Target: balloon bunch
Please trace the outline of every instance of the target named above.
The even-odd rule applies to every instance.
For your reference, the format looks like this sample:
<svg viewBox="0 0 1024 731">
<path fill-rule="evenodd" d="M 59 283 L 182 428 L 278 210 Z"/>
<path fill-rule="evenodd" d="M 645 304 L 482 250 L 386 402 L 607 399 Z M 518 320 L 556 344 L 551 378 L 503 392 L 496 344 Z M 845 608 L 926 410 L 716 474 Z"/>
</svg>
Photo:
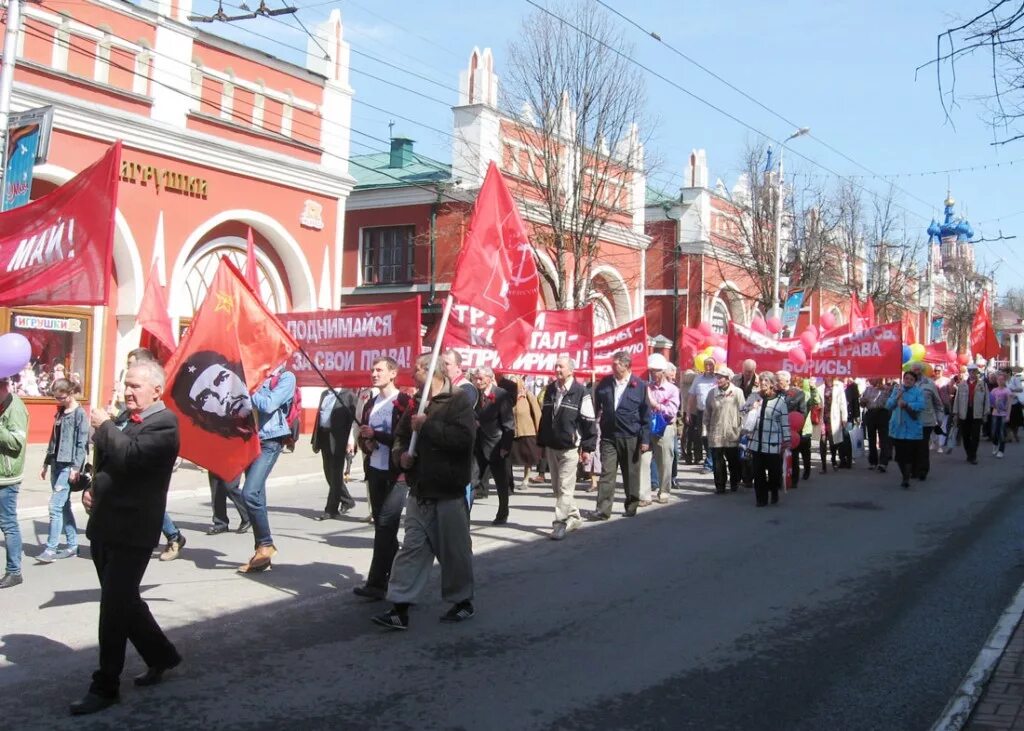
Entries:
<svg viewBox="0 0 1024 731">
<path fill-rule="evenodd" d="M 926 352 L 925 346 L 920 343 L 914 343 L 910 345 L 904 345 L 902 349 L 902 369 L 905 373 L 912 367 L 914 363 L 922 362 L 925 356 Z"/>
<path fill-rule="evenodd" d="M 754 332 L 764 335 L 778 335 L 783 329 L 783 324 L 780 318 L 773 315 L 765 318 L 759 313 L 754 315 L 750 327 Z"/>
<path fill-rule="evenodd" d="M 8 377 L 19 373 L 31 361 L 31 346 L 27 338 L 19 333 L 8 333 L 0 336 L 0 378 Z"/>
<path fill-rule="evenodd" d="M 715 363 L 726 363 L 727 353 L 725 346 L 727 342 L 725 336 L 714 332 L 710 322 L 701 322 L 697 328 L 703 337 L 700 351 L 694 356 L 694 367 L 699 372 L 703 372 L 708 358 L 713 359 Z"/>
</svg>

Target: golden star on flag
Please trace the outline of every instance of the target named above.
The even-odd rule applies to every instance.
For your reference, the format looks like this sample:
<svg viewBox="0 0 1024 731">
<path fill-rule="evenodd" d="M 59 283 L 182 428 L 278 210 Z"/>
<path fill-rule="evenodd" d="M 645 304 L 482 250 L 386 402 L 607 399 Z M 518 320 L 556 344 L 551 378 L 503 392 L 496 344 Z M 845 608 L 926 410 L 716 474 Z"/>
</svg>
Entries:
<svg viewBox="0 0 1024 731">
<path fill-rule="evenodd" d="M 215 294 L 217 301 L 215 308 L 215 312 L 224 312 L 229 315 L 233 315 L 234 305 L 234 300 L 231 295 L 223 292 L 216 292 Z"/>
</svg>

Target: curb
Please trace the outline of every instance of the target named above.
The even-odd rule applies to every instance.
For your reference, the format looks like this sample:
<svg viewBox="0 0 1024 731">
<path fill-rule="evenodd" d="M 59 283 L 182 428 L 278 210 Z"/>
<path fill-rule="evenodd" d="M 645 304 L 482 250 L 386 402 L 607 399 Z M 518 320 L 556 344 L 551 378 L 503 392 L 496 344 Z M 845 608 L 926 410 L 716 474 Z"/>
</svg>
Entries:
<svg viewBox="0 0 1024 731">
<path fill-rule="evenodd" d="M 961 685 L 948 702 L 940 718 L 932 727 L 932 731 L 959 731 L 965 726 L 1013 635 L 1024 613 L 1024 585 L 1022 585 L 999 619 Z"/>
</svg>

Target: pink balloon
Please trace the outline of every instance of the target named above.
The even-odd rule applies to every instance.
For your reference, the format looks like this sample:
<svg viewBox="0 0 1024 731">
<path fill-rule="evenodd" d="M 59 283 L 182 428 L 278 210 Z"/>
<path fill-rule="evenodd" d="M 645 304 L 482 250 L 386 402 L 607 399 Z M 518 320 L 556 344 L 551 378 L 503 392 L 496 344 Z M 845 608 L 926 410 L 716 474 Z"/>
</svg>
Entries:
<svg viewBox="0 0 1024 731">
<path fill-rule="evenodd" d="M 765 323 L 770 333 L 778 333 L 782 331 L 783 325 L 781 319 L 776 316 L 771 316 L 766 319 Z"/>
<path fill-rule="evenodd" d="M 717 363 L 725 363 L 727 358 L 727 351 L 723 348 L 719 346 L 714 347 L 712 352 L 712 356 Z"/>
<path fill-rule="evenodd" d="M 827 330 L 833 329 L 836 325 L 835 316 L 830 312 L 825 312 L 821 314 L 820 321 L 822 326 Z"/>
<path fill-rule="evenodd" d="M 816 334 L 810 331 L 805 331 L 799 338 L 802 346 L 806 353 L 807 352 L 812 351 L 817 342 L 817 338 Z"/>
<path fill-rule="evenodd" d="M 698 329 L 704 336 L 710 336 L 714 334 L 712 326 L 709 322 L 703 321 L 699 323 L 697 330 Z"/>
<path fill-rule="evenodd" d="M 819 332 L 817 327 L 813 325 L 808 325 L 805 329 L 803 334 L 808 335 L 811 340 L 816 344 L 818 340 L 819 336 Z"/>
<path fill-rule="evenodd" d="M 805 350 L 799 345 L 793 347 L 789 352 L 789 357 L 796 366 L 801 367 L 806 364 L 808 359 Z"/>
<path fill-rule="evenodd" d="M 768 329 L 764 319 L 760 315 L 756 315 L 751 322 L 750 328 L 755 332 L 761 334 L 768 334 Z"/>
</svg>

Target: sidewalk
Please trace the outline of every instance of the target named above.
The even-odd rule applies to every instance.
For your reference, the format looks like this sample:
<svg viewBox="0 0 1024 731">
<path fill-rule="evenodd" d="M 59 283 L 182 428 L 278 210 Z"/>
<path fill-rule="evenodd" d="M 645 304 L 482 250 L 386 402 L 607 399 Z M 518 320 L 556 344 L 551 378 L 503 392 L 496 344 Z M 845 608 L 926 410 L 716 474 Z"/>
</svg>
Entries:
<svg viewBox="0 0 1024 731">
<path fill-rule="evenodd" d="M 1024 586 L 1022 586 L 997 623 L 960 688 L 950 701 L 942 717 L 933 727 L 933 731 L 958 731 L 963 728 L 969 731 L 1024 731 L 1024 623 L 1020 620 L 1024 612 Z"/>
</svg>

